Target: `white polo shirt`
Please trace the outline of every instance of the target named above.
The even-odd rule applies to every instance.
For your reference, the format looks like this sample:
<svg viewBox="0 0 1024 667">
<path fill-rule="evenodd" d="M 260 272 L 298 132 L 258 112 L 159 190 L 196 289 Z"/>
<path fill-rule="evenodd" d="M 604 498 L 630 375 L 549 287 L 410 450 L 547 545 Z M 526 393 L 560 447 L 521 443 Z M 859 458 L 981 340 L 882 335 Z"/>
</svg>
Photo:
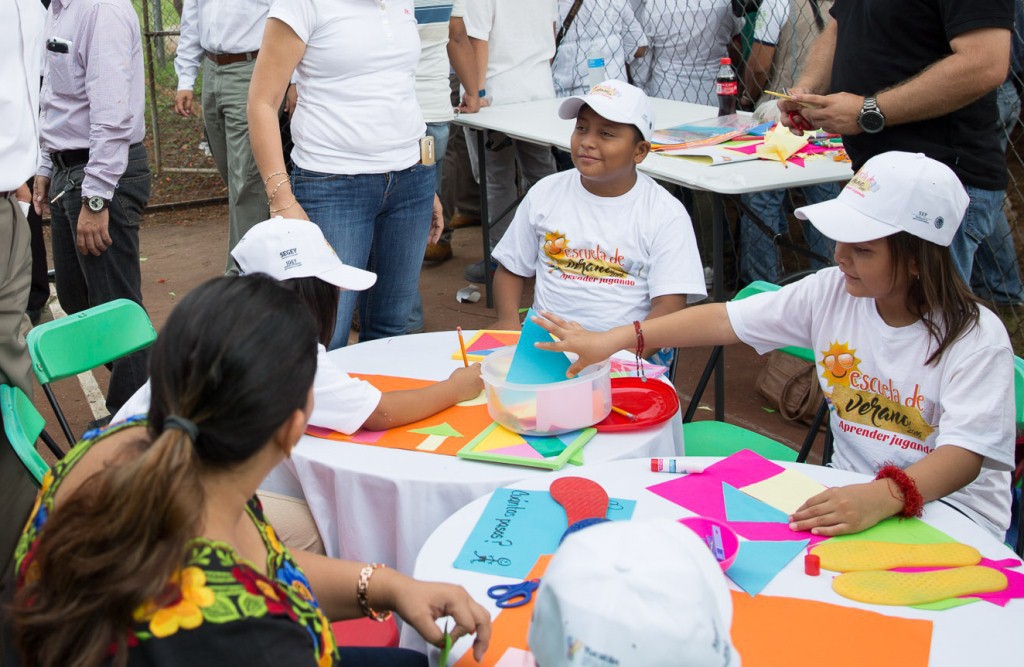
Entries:
<svg viewBox="0 0 1024 667">
<path fill-rule="evenodd" d="M 408 168 L 419 161 L 419 140 L 425 133 L 425 126 L 415 93 L 415 73 L 420 54 L 420 43 L 412 0 L 275 0 L 268 17 L 285 22 L 307 46 L 294 77 L 299 89 L 298 104 L 291 121 L 294 163 L 303 169 L 334 174 L 384 173 Z"/>
</svg>

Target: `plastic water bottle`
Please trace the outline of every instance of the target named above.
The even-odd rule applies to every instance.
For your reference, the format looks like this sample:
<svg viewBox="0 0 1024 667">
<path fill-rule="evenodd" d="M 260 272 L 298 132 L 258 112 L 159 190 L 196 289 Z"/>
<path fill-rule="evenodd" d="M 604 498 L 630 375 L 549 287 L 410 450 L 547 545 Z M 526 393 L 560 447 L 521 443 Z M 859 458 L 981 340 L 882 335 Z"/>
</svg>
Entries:
<svg viewBox="0 0 1024 667">
<path fill-rule="evenodd" d="M 605 61 L 604 56 L 599 53 L 594 53 L 589 55 L 587 60 L 588 70 L 588 87 L 591 88 L 601 83 L 607 79 Z"/>
<path fill-rule="evenodd" d="M 734 114 L 736 111 L 738 99 L 738 81 L 729 57 L 720 58 L 720 68 L 716 80 L 716 89 L 719 105 L 719 116 Z"/>
</svg>

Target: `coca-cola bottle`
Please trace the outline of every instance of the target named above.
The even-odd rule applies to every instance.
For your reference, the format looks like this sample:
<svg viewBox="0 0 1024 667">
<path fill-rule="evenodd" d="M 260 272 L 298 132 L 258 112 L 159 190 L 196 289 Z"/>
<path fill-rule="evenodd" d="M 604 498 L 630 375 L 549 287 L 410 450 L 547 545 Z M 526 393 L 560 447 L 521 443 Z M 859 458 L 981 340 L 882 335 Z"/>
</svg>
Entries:
<svg viewBox="0 0 1024 667">
<path fill-rule="evenodd" d="M 716 80 L 716 90 L 718 98 L 719 108 L 718 116 L 734 114 L 736 111 L 738 98 L 738 81 L 729 57 L 720 58 L 720 68 Z"/>
</svg>

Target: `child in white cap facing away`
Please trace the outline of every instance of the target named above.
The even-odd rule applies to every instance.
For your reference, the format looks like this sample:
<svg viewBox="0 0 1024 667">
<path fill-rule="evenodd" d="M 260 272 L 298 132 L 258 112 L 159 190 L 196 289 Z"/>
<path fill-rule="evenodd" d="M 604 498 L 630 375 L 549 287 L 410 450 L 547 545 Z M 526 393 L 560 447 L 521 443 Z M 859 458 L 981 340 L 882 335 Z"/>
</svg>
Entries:
<svg viewBox="0 0 1024 667">
<path fill-rule="evenodd" d="M 1014 407 L 1013 352 L 1005 329 L 996 315 L 977 302 L 954 268 L 948 249 L 968 203 L 968 195 L 951 169 L 921 154 L 890 152 L 869 159 L 836 199 L 797 209 L 796 214 L 836 241 L 836 265 L 779 290 L 724 304 L 714 304 L 594 334 L 553 314 L 540 323 L 561 341 L 539 346 L 580 354 L 570 374 L 619 350 L 636 346 L 641 335 L 647 346 L 700 346 L 745 342 L 761 353 L 791 344 L 814 350 L 818 379 L 831 405 L 830 424 L 835 440 L 834 467 L 875 475 L 875 481 L 832 488 L 807 500 L 790 518 L 792 528 L 826 536 L 859 532 L 892 515 L 920 516 L 924 503 L 942 499 L 1002 540 L 1010 520 L 1010 472 L 1014 466 Z"/>
<path fill-rule="evenodd" d="M 520 329 L 519 311 L 528 279 L 535 278 L 533 307 L 561 313 L 593 329 L 671 313 L 685 307 L 689 296 L 698 301 L 706 295 L 703 270 L 690 219 L 683 205 L 648 176 L 635 169 L 649 153 L 655 115 L 650 100 L 640 89 L 618 80 L 608 80 L 592 88 L 588 94 L 565 99 L 558 110 L 561 118 L 575 120 L 570 142 L 574 169 L 546 177 L 531 188 L 493 254 L 499 264 L 494 280 L 497 329 Z"/>
<path fill-rule="evenodd" d="M 537 591 L 528 643 L 538 667 L 740 667 L 741 659 L 731 641 L 732 604 L 725 577 L 706 544 L 689 529 L 670 519 L 606 522 L 569 535 L 554 554 Z"/>
</svg>

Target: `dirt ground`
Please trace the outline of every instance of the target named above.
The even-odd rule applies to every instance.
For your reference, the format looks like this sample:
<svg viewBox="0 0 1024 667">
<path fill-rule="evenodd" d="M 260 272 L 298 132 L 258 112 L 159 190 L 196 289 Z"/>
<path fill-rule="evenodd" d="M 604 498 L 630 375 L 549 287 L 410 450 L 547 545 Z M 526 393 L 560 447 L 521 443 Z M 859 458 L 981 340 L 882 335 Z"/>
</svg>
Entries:
<svg viewBox="0 0 1024 667">
<path fill-rule="evenodd" d="M 158 331 L 175 303 L 201 282 L 222 273 L 227 253 L 227 209 L 225 205 L 148 213 L 143 219 L 141 230 L 141 251 L 144 304 Z M 453 236 L 454 258 L 441 264 L 423 265 L 420 287 L 424 302 L 424 318 L 426 331 L 487 328 L 496 320 L 495 310 L 487 308 L 483 297 L 478 303 L 457 303 L 455 292 L 468 284 L 462 274 L 466 264 L 477 261 L 482 257 L 480 227 L 457 229 Z M 727 351 L 726 419 L 798 448 L 806 433 L 806 426 L 788 424 L 776 413 L 767 411 L 763 401 L 753 389 L 755 378 L 766 360 L 744 346 L 735 346 Z M 77 379 L 66 379 L 53 386 L 74 431 L 79 435 L 95 416 Z M 710 350 L 694 349 L 683 353 L 676 384 L 685 410 Z M 60 433 L 42 391 L 36 388 L 35 403 L 50 425 L 49 432 L 60 441 Z M 705 393 L 697 419 L 711 418 L 712 384 Z M 105 389 L 109 374 L 101 367 L 93 372 L 101 389 Z M 52 313 L 44 313 L 43 322 L 52 318 Z"/>
</svg>

